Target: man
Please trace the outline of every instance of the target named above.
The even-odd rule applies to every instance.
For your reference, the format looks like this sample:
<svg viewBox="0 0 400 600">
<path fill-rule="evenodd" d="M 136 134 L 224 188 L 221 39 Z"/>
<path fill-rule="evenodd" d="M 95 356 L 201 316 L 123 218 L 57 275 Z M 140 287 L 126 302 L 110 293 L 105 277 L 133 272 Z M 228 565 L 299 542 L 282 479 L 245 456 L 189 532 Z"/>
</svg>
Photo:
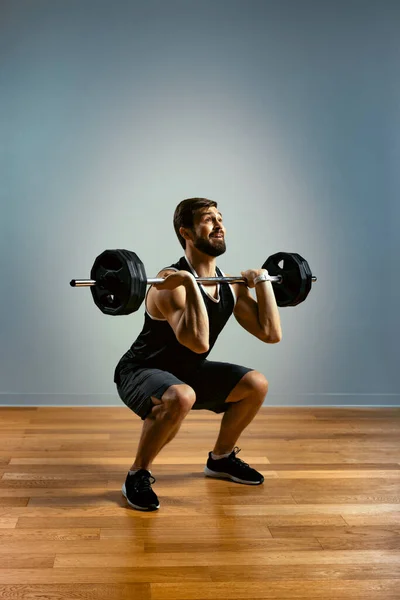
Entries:
<svg viewBox="0 0 400 600">
<path fill-rule="evenodd" d="M 149 288 L 145 302 L 146 309 L 143 330 L 116 367 L 115 381 L 119 395 L 128 407 L 141 417 L 144 422 L 135 460 L 126 478 L 122 491 L 130 506 L 139 510 L 155 510 L 159 508 L 159 501 L 151 486 L 156 481 L 149 470 L 153 461 L 163 447 L 175 437 L 185 417 L 191 409 L 204 409 L 224 414 L 216 443 L 209 455 L 204 471 L 207 476 L 228 479 L 242 484 L 259 485 L 264 481 L 263 476 L 237 457 L 238 450 L 235 445 L 240 435 L 257 414 L 268 391 L 268 382 L 262 374 L 252 369 L 227 363 L 207 361 L 207 357 L 232 313 L 245 329 L 265 343 L 275 343 L 281 340 L 280 318 L 271 282 L 264 279 L 268 272 L 262 269 L 248 270 L 241 273 L 248 284 L 227 284 L 199 285 L 194 277 L 212 277 L 224 275 L 216 265 L 216 257 L 226 252 L 225 229 L 216 201 L 200 198 L 183 200 L 177 207 L 174 216 L 174 227 L 185 254 L 177 263 L 163 269 L 158 276 L 166 280 Z M 248 288 L 255 288 L 257 300 L 253 298 Z"/>
</svg>

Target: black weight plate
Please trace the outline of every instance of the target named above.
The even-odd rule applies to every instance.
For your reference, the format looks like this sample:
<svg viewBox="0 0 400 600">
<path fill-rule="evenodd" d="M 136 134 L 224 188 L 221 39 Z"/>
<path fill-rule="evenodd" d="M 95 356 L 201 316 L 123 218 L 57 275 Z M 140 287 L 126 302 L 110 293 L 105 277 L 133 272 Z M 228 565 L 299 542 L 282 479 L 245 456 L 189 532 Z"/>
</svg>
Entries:
<svg viewBox="0 0 400 600">
<path fill-rule="evenodd" d="M 123 304 L 123 300 L 117 296 L 117 290 L 113 289 L 111 291 L 110 287 L 115 288 L 111 285 L 113 282 L 112 277 L 122 266 L 118 257 L 113 251 L 106 250 L 96 258 L 91 270 L 90 276 L 98 283 L 90 288 L 94 302 L 104 314 L 116 314 Z"/>
<path fill-rule="evenodd" d="M 312 272 L 310 267 L 308 263 L 303 257 L 298 254 L 296 254 L 296 255 L 301 262 L 303 268 L 306 275 L 305 288 L 302 300 L 300 301 L 302 302 L 306 299 L 308 295 L 311 290 L 312 284 Z"/>
<path fill-rule="evenodd" d="M 292 258 L 297 261 L 299 269 L 301 276 L 301 287 L 298 296 L 292 301 L 291 306 L 295 306 L 301 303 L 305 299 L 307 280 L 307 274 L 305 270 L 304 265 L 300 256 L 295 253 L 291 253 Z"/>
<path fill-rule="evenodd" d="M 145 298 L 147 286 L 147 276 L 145 270 L 144 265 L 137 255 L 134 252 L 126 250 L 120 250 L 126 260 L 125 264 L 129 271 L 131 279 L 131 290 L 130 297 L 123 314 L 129 314 L 138 310 L 143 302 Z"/>
<path fill-rule="evenodd" d="M 301 261 L 292 253 L 280 252 L 268 257 L 262 267 L 268 270 L 270 275 L 281 275 L 283 279 L 282 283 L 273 283 L 273 288 L 278 306 L 282 307 L 295 305 L 302 301 L 302 297 L 305 292 L 305 286 L 306 274 Z M 278 264 L 283 260 L 283 268 Z"/>
<path fill-rule="evenodd" d="M 103 313 L 114 316 L 130 314 L 138 309 L 145 298 L 147 279 L 143 264 L 134 252 L 120 249 L 105 251 L 97 257 L 91 270 L 91 278 L 97 282 L 97 286 L 92 286 L 91 290 L 94 302 Z"/>
</svg>

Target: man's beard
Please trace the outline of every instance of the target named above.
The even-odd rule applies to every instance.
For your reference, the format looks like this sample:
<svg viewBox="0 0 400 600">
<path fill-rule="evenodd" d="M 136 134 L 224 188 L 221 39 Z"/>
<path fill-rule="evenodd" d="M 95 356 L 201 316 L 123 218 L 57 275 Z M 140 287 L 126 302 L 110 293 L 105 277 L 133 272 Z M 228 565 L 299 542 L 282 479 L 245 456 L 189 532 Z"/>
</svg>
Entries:
<svg viewBox="0 0 400 600">
<path fill-rule="evenodd" d="M 225 238 L 213 238 L 212 242 L 208 239 L 197 237 L 194 242 L 194 247 L 209 256 L 216 257 L 222 255 L 226 250 Z"/>
</svg>

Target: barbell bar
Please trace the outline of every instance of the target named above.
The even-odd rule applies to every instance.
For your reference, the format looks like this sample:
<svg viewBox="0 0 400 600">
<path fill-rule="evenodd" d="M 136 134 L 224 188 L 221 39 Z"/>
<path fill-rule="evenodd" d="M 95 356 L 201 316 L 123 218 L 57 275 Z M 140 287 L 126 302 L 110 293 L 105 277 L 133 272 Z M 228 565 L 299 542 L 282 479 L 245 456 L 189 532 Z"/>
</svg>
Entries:
<svg viewBox="0 0 400 600">
<path fill-rule="evenodd" d="M 201 284 L 206 283 L 219 283 L 217 282 L 226 283 L 246 283 L 246 279 L 242 277 L 234 277 L 223 276 L 219 277 L 195 277 L 197 283 Z M 69 284 L 73 287 L 90 287 L 95 286 L 99 283 L 97 281 L 89 279 L 83 279 L 81 280 L 71 280 Z M 166 278 L 146 278 L 146 284 L 149 285 L 162 283 Z M 283 280 L 282 276 L 268 276 L 266 280 L 280 284 Z M 317 277 L 312 277 L 313 282 L 317 281 Z"/>
</svg>

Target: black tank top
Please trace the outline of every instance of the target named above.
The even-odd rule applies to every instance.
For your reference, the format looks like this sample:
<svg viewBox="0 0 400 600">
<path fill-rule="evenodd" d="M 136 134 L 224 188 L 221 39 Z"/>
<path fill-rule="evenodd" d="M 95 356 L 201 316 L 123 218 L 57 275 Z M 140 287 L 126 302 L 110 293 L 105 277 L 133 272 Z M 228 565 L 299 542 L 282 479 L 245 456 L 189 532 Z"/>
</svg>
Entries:
<svg viewBox="0 0 400 600">
<path fill-rule="evenodd" d="M 171 326 L 167 321 L 151 318 L 146 310 L 143 329 L 131 347 L 123 356 L 117 366 L 114 381 L 118 383 L 118 371 L 128 363 L 144 367 L 157 368 L 175 373 L 194 368 L 209 355 L 219 335 L 233 312 L 235 301 L 234 292 L 229 284 L 220 284 L 219 289 L 219 300 L 209 296 L 200 284 L 200 290 L 207 310 L 209 321 L 209 348 L 207 352 L 200 354 L 196 353 L 179 343 Z M 194 273 L 193 269 L 186 258 L 182 257 L 178 262 L 164 269 L 185 270 Z M 217 266 L 215 271 L 219 277 L 224 275 Z"/>
</svg>

